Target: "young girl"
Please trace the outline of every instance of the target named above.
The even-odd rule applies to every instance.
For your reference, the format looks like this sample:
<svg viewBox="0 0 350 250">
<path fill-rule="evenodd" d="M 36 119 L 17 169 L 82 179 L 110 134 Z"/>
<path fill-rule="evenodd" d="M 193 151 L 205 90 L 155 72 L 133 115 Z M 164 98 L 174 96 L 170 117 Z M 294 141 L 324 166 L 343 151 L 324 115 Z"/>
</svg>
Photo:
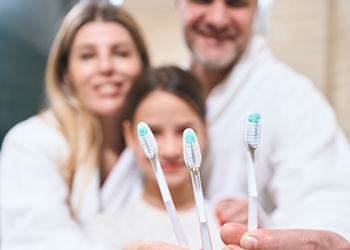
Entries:
<svg viewBox="0 0 350 250">
<path fill-rule="evenodd" d="M 121 249 L 126 243 L 134 241 L 160 241 L 177 244 L 177 242 L 170 219 L 165 208 L 154 172 L 149 160 L 143 152 L 137 134 L 137 124 L 142 121 L 147 123 L 153 132 L 158 145 L 158 156 L 182 226 L 191 249 L 198 249 L 202 248 L 198 217 L 193 194 L 190 173 L 184 162 L 182 146 L 183 131 L 187 128 L 192 128 L 196 133 L 201 149 L 205 149 L 206 141 L 205 102 L 201 86 L 191 74 L 175 67 L 165 67 L 157 69 L 151 69 L 145 72 L 135 83 L 129 93 L 126 110 L 127 118 L 123 123 L 123 131 L 127 147 L 134 152 L 139 166 L 144 174 L 144 190 L 143 197 L 138 201 L 129 203 L 118 212 L 108 216 L 101 217 L 87 223 L 85 228 L 87 233 L 93 241 L 100 243 L 111 249 Z M 214 249 L 220 249 L 224 246 L 220 239 L 219 232 L 219 225 L 210 206 L 206 203 L 206 210 Z"/>
</svg>

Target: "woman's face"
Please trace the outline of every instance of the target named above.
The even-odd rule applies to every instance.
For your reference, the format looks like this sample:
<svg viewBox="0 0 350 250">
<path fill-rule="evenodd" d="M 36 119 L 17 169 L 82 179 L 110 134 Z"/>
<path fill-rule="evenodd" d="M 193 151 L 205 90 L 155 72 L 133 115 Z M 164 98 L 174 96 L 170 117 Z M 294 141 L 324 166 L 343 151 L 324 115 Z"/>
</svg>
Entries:
<svg viewBox="0 0 350 250">
<path fill-rule="evenodd" d="M 205 125 L 199 116 L 187 102 L 173 94 L 160 90 L 156 90 L 147 96 L 139 105 L 136 110 L 132 127 L 130 123 L 127 123 L 129 127 L 124 129 L 127 146 L 132 148 L 136 154 L 137 162 L 145 174 L 146 178 L 146 182 L 150 181 L 158 186 L 155 175 L 149 159 L 145 155 L 139 142 L 137 132 L 137 124 L 142 121 L 147 123 L 154 134 L 158 147 L 158 157 L 164 173 L 167 182 L 170 189 L 175 188 L 190 182 L 190 173 L 184 162 L 183 153 L 183 131 L 187 128 L 192 128 L 196 133 L 201 149 L 205 146 L 206 140 L 206 130 Z"/>
<path fill-rule="evenodd" d="M 73 87 L 76 95 L 83 105 L 86 108 L 98 116 L 112 116 L 117 115 L 124 103 L 125 97 L 131 87 L 133 81 L 141 72 L 143 67 L 141 58 L 134 40 L 128 30 L 120 24 L 115 22 L 94 21 L 85 24 L 78 30 L 74 38 L 70 52 L 67 69 L 64 76 L 64 80 Z"/>
</svg>

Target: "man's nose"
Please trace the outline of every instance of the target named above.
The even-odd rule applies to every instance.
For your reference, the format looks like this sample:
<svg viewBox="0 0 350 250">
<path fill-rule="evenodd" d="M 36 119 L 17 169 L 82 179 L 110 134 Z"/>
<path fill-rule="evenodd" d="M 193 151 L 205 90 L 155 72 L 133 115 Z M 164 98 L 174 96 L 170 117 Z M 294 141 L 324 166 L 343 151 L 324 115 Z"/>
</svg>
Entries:
<svg viewBox="0 0 350 250">
<path fill-rule="evenodd" d="M 207 19 L 205 19 L 209 28 L 216 32 L 223 32 L 227 30 L 229 25 L 229 15 L 225 0 L 215 0 L 209 5 L 208 6 L 207 13 L 205 17 Z"/>
</svg>

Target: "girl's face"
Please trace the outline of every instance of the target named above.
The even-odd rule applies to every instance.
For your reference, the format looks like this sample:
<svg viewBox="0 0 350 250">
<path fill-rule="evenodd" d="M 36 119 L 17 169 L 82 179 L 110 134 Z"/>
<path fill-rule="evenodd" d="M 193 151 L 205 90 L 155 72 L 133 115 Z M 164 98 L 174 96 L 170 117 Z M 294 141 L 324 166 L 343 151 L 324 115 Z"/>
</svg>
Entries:
<svg viewBox="0 0 350 250">
<path fill-rule="evenodd" d="M 182 142 L 183 136 L 183 131 L 187 128 L 192 128 L 196 133 L 201 149 L 204 148 L 206 141 L 206 126 L 199 116 L 187 102 L 173 94 L 160 90 L 156 90 L 148 95 L 139 105 L 136 110 L 132 126 L 128 121 L 124 122 L 124 133 L 126 141 L 128 147 L 133 149 L 136 155 L 137 161 L 145 174 L 146 178 L 146 182 L 150 181 L 157 185 L 157 181 L 149 159 L 145 155 L 139 142 L 137 132 L 137 124 L 142 121 L 147 123 L 154 134 L 158 147 L 158 157 L 168 184 L 169 188 L 174 188 L 179 187 L 187 182 L 190 182 L 190 173 L 184 162 L 183 155 L 183 146 Z"/>
<path fill-rule="evenodd" d="M 112 116 L 117 114 L 120 110 L 124 102 L 125 97 L 131 87 L 133 81 L 140 73 L 143 67 L 141 58 L 136 45 L 131 35 L 127 29 L 119 23 L 113 22 L 94 21 L 85 24 L 78 30 L 74 38 L 69 55 L 68 66 L 64 76 L 64 79 L 67 84 L 71 84 L 77 97 L 81 102 L 85 108 L 100 116 Z"/>
</svg>

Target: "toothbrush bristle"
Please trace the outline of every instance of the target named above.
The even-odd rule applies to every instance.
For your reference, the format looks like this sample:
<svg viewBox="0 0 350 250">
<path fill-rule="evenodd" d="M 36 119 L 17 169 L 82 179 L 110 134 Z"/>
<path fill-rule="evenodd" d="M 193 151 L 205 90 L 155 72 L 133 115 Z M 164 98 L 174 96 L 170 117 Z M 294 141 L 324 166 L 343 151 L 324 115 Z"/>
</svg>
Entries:
<svg viewBox="0 0 350 250">
<path fill-rule="evenodd" d="M 253 112 L 249 114 L 248 117 L 249 122 L 252 122 L 256 123 L 260 122 L 261 118 L 260 113 L 256 112 Z"/>
<path fill-rule="evenodd" d="M 259 113 L 257 112 L 252 112 L 248 114 L 248 119 L 246 125 L 246 131 L 245 138 L 248 145 L 252 148 L 256 149 L 260 144 L 261 124 L 261 117 Z"/>
<path fill-rule="evenodd" d="M 141 146 L 146 156 L 150 159 L 154 157 L 157 152 L 157 145 L 154 136 L 152 132 L 148 126 L 145 122 L 140 122 L 137 127 L 138 135 Z"/>
<path fill-rule="evenodd" d="M 198 141 L 196 137 L 195 133 L 192 129 L 188 128 L 183 132 L 183 153 L 185 162 L 190 171 L 198 171 L 200 167 L 202 158 L 201 157 L 201 153 Z"/>
</svg>

